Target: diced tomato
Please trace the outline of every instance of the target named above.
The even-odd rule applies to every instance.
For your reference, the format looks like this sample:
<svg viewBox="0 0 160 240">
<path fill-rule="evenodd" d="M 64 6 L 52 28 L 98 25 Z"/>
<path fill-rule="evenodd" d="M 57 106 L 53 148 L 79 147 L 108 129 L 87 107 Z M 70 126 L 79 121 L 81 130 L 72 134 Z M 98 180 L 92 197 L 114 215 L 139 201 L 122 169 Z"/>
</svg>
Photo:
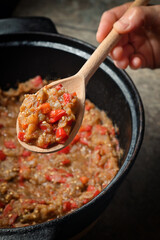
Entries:
<svg viewBox="0 0 160 240">
<path fill-rule="evenodd" d="M 43 85 L 43 81 L 41 77 L 42 76 L 37 75 L 39 76 L 36 76 L 33 80 L 32 78 L 32 83 L 34 87 L 42 87 Z"/>
<path fill-rule="evenodd" d="M 101 192 L 97 189 L 94 193 L 93 197 L 97 196 L 97 195 Z"/>
<path fill-rule="evenodd" d="M 72 119 L 68 121 L 67 124 L 67 125 L 71 126 L 74 120 Z"/>
<path fill-rule="evenodd" d="M 66 179 L 62 176 L 58 174 L 51 175 L 45 174 L 45 177 L 47 181 L 49 181 L 57 183 L 65 183 L 66 181 Z"/>
<path fill-rule="evenodd" d="M 71 208 L 73 209 L 78 207 L 78 204 L 77 203 L 72 201 L 71 204 Z"/>
<path fill-rule="evenodd" d="M 27 157 L 31 155 L 31 152 L 26 150 L 24 150 L 22 154 L 23 157 Z"/>
<path fill-rule="evenodd" d="M 63 164 L 61 165 L 67 165 L 71 163 L 70 159 L 66 159 L 68 158 L 64 159 L 61 163 Z"/>
<path fill-rule="evenodd" d="M 46 103 L 41 104 L 40 109 L 43 115 L 44 114 L 48 114 L 51 110 L 50 104 L 46 102 Z"/>
<path fill-rule="evenodd" d="M 95 186 L 91 185 L 90 184 L 87 188 L 87 191 L 94 191 L 95 190 Z"/>
<path fill-rule="evenodd" d="M 71 94 L 73 97 L 78 95 L 77 94 L 76 92 L 75 92 L 74 92 Z"/>
<path fill-rule="evenodd" d="M 68 135 L 65 131 L 63 127 L 62 128 L 58 128 L 56 132 L 56 138 L 58 138 L 58 142 L 63 143 L 65 142 L 66 139 L 67 141 Z"/>
<path fill-rule="evenodd" d="M 79 140 L 81 144 L 86 145 L 88 145 L 89 144 L 87 139 L 85 138 L 80 138 L 80 140 Z"/>
<path fill-rule="evenodd" d="M 109 128 L 109 131 L 110 135 L 115 136 L 116 132 L 115 134 L 115 130 L 113 126 L 110 130 Z"/>
<path fill-rule="evenodd" d="M 5 147 L 9 149 L 13 149 L 17 147 L 16 146 L 13 141 L 9 140 L 11 141 L 5 141 L 4 143 Z"/>
<path fill-rule="evenodd" d="M 10 211 L 12 211 L 12 206 L 9 204 L 7 204 L 4 209 L 3 214 L 3 216 L 7 216 Z"/>
<path fill-rule="evenodd" d="M 5 153 L 1 150 L 0 151 L 0 160 L 2 161 L 6 159 L 6 157 Z"/>
<path fill-rule="evenodd" d="M 78 142 L 80 138 L 81 137 L 77 134 L 71 143 L 72 145 Z"/>
<path fill-rule="evenodd" d="M 79 132 L 86 132 L 84 131 L 90 132 L 92 130 L 92 126 L 90 125 L 86 125 L 88 126 L 81 126 L 79 130 Z"/>
<path fill-rule="evenodd" d="M 67 201 L 63 202 L 63 211 L 66 212 L 70 211 L 72 209 L 71 202 L 70 201 Z"/>
<path fill-rule="evenodd" d="M 96 129 L 101 135 L 105 135 L 107 132 L 108 131 L 106 127 L 98 124 L 96 125 Z"/>
<path fill-rule="evenodd" d="M 47 130 L 47 126 L 42 123 L 44 122 L 40 122 L 39 124 L 39 128 L 44 131 Z"/>
<path fill-rule="evenodd" d="M 71 99 L 71 95 L 69 93 L 65 93 L 63 94 L 64 104 L 65 104 L 69 103 Z"/>
<path fill-rule="evenodd" d="M 70 151 L 70 146 L 68 146 L 59 151 L 58 152 L 60 155 L 61 153 L 68 154 Z"/>
<path fill-rule="evenodd" d="M 0 124 L 0 129 L 4 127 L 4 125 L 2 124 Z"/>
<path fill-rule="evenodd" d="M 24 141 L 24 139 L 25 133 L 23 132 L 19 132 L 18 134 L 18 138 L 22 141 Z"/>
<path fill-rule="evenodd" d="M 18 214 L 14 213 L 13 212 L 9 218 L 9 225 L 10 225 L 14 224 L 16 219 L 18 216 Z"/>
<path fill-rule="evenodd" d="M 85 176 L 81 176 L 83 177 L 80 177 L 80 181 L 84 184 L 87 184 L 89 180 L 89 178 Z"/>
<path fill-rule="evenodd" d="M 49 145 L 51 143 L 47 143 L 43 145 L 42 148 L 46 149 Z"/>
<path fill-rule="evenodd" d="M 62 84 L 58 84 L 55 88 L 59 91 L 62 87 Z"/>
<path fill-rule="evenodd" d="M 83 204 L 85 204 L 89 202 L 90 200 L 91 199 L 87 198 L 83 200 Z"/>
<path fill-rule="evenodd" d="M 51 111 L 49 115 L 49 119 L 50 117 L 49 121 L 50 123 L 54 123 L 60 120 L 62 117 L 67 115 L 65 110 L 61 109 L 57 109 L 52 111 Z"/>
</svg>

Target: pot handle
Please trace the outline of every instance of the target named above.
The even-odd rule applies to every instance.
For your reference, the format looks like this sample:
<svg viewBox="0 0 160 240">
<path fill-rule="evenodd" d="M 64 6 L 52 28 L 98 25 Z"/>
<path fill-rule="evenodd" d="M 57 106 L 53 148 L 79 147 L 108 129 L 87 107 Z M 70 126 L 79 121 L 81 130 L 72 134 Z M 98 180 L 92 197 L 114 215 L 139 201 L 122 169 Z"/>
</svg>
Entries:
<svg viewBox="0 0 160 240">
<path fill-rule="evenodd" d="M 49 18 L 43 17 L 19 17 L 17 18 L 12 18 L 0 19 L 0 35 L 7 34 L 21 33 L 30 32 L 34 32 L 53 33 L 58 33 L 54 24 Z"/>
</svg>

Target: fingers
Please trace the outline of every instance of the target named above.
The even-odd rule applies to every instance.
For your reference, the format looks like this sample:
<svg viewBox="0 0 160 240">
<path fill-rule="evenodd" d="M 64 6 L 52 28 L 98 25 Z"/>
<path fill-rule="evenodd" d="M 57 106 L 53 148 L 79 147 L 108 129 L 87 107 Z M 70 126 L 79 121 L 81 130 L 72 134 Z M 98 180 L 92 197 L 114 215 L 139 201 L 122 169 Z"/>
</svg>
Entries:
<svg viewBox="0 0 160 240">
<path fill-rule="evenodd" d="M 121 6 L 117 7 L 116 7 L 108 11 L 104 12 L 101 18 L 97 33 L 96 37 L 98 42 L 104 41 L 103 40 L 108 34 L 111 30 L 113 26 L 113 25 L 124 13 L 127 9 L 129 7 L 130 3 L 128 3 Z"/>
<path fill-rule="evenodd" d="M 134 30 L 139 28 L 140 27 L 144 25 L 145 21 L 145 17 L 146 17 L 144 9 L 146 8 L 144 7 L 134 7 L 130 9 L 113 25 L 113 26 L 115 30 L 121 34 L 124 34 L 129 33 Z"/>
</svg>

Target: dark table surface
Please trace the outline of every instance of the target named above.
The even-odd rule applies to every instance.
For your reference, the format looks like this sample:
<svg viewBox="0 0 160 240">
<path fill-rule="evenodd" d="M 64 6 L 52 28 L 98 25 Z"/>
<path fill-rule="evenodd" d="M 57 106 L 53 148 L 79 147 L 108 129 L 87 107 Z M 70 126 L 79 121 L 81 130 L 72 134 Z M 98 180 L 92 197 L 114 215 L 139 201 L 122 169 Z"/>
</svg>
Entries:
<svg viewBox="0 0 160 240">
<path fill-rule="evenodd" d="M 144 69 L 135 71 L 127 68 L 127 73 L 129 74 L 136 86 L 141 96 L 144 105 L 146 122 L 144 140 L 139 154 L 134 165 L 122 184 L 117 191 L 112 201 L 96 224 L 82 239 L 87 240 L 93 239 L 122 240 L 137 240 L 160 239 L 160 232 L 159 228 L 160 222 L 160 69 L 154 70 L 150 70 Z M 31 1 L 27 0 L 20 0 L 16 8 L 13 13 L 13 16 L 43 16 L 51 18 L 54 22 L 59 32 L 82 40 L 97 46 L 95 35 L 101 15 L 105 10 L 123 3 L 126 1 L 118 0 L 114 1 L 110 0 L 53 0 L 35 0 Z M 158 4 L 159 0 L 153 2 L 154 4 Z"/>
</svg>

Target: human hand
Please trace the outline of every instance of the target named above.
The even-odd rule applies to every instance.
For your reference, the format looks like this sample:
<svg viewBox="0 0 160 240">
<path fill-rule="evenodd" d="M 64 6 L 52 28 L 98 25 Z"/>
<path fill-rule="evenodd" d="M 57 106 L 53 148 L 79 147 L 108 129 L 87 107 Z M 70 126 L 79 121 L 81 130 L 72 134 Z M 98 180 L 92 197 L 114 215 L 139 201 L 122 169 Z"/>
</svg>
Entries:
<svg viewBox="0 0 160 240">
<path fill-rule="evenodd" d="M 98 29 L 97 34 L 97 41 L 100 42 L 106 37 L 113 27 L 118 33 L 123 34 L 121 39 L 118 44 L 114 47 L 110 53 L 110 55 L 114 61 L 117 67 L 124 69 L 129 66 L 134 69 L 143 68 L 150 68 L 152 69 L 160 67 L 160 5 L 150 6 L 133 7 L 126 12 L 126 11 L 131 3 L 126 3 L 128 4 L 121 5 L 103 13 Z"/>
</svg>

